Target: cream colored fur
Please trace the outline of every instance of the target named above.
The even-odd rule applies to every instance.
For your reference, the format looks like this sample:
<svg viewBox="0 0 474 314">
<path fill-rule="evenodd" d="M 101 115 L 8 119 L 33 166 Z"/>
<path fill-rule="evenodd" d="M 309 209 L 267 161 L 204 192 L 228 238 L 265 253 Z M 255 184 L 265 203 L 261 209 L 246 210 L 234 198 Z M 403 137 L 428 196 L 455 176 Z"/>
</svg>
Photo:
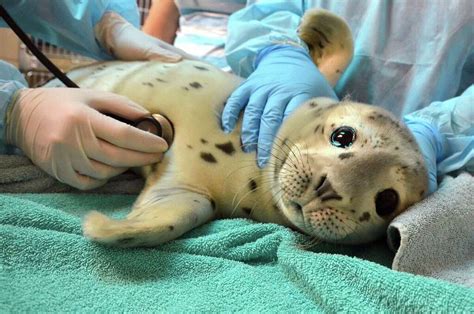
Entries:
<svg viewBox="0 0 474 314">
<path fill-rule="evenodd" d="M 79 69 L 70 73 L 70 77 L 84 88 L 94 88 L 124 95 L 153 112 L 163 114 L 172 121 L 175 131 L 175 140 L 161 163 L 139 170 L 147 178 L 146 185 L 126 219 L 114 220 L 98 212 L 91 213 L 84 221 L 84 234 L 93 241 L 116 246 L 152 246 L 177 238 L 186 232 L 211 220 L 222 217 L 242 217 L 285 225 L 325 241 L 344 243 L 358 243 L 370 241 L 381 235 L 391 219 L 423 196 L 426 189 L 426 174 L 420 153 L 407 130 L 388 113 L 378 108 L 345 100 L 337 104 L 328 99 L 315 99 L 304 104 L 284 122 L 275 142 L 269 164 L 265 169 L 258 169 L 254 153 L 247 154 L 242 151 L 240 143 L 240 123 L 230 135 L 221 130 L 220 117 L 225 101 L 241 81 L 239 77 L 223 72 L 210 65 L 195 60 L 171 64 L 151 62 L 108 62 Z M 306 14 L 299 31 L 307 42 L 316 63 L 323 68 L 325 75 L 334 85 L 352 57 L 352 41 L 346 23 L 326 11 L 318 10 Z M 399 197 L 396 210 L 382 217 L 376 213 L 375 199 L 378 193 L 388 189 L 396 190 Z M 330 140 L 334 131 L 341 126 L 349 126 L 356 130 L 356 139 L 351 147 L 343 148 L 333 146 Z"/>
</svg>

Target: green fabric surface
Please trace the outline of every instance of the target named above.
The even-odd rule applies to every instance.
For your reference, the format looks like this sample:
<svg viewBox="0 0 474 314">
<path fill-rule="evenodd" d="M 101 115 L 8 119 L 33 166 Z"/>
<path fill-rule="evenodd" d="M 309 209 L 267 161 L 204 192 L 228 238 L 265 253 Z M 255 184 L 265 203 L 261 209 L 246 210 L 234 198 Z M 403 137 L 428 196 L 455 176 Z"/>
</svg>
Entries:
<svg viewBox="0 0 474 314">
<path fill-rule="evenodd" d="M 201 311 L 211 312 L 232 311 L 257 312 L 334 312 L 338 311 L 365 312 L 474 312 L 474 289 L 464 287 L 433 279 L 393 271 L 385 266 L 356 257 L 365 255 L 363 247 L 344 248 L 327 245 L 316 245 L 311 252 L 302 250 L 300 244 L 307 239 L 281 226 L 240 219 L 215 221 L 190 232 L 182 238 L 153 249 L 119 249 L 102 247 L 86 240 L 81 234 L 81 218 L 87 211 L 95 209 L 116 217 L 125 216 L 136 196 L 114 195 L 41 194 L 0 194 L 0 312 L 83 312 L 98 311 L 117 312 L 169 311 L 178 312 Z M 387 264 L 391 257 L 381 250 L 379 254 L 372 254 L 372 259 Z M 341 255 L 347 253 L 354 256 Z"/>
</svg>

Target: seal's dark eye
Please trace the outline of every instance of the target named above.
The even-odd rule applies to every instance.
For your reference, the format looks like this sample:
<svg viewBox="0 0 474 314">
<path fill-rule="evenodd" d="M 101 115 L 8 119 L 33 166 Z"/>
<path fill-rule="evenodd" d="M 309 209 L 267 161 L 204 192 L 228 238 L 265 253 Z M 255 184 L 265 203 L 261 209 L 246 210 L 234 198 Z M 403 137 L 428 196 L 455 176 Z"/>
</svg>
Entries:
<svg viewBox="0 0 474 314">
<path fill-rule="evenodd" d="M 382 191 L 377 194 L 375 199 L 376 211 L 379 216 L 383 217 L 391 214 L 396 211 L 399 202 L 399 198 L 398 194 L 395 190 L 391 189 L 387 189 Z"/>
<path fill-rule="evenodd" d="M 355 140 L 356 138 L 356 132 L 352 127 L 346 126 L 342 126 L 338 128 L 331 134 L 331 144 L 334 146 L 341 148 L 346 148 L 351 146 Z"/>
</svg>

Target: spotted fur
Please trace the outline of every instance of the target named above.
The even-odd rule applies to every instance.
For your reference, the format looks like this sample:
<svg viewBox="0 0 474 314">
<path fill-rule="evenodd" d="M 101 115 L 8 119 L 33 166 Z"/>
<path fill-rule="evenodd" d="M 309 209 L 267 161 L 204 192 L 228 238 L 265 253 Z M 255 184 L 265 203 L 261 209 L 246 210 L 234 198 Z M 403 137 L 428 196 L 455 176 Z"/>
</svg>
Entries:
<svg viewBox="0 0 474 314">
<path fill-rule="evenodd" d="M 143 62 L 119 62 L 115 61 L 87 67 L 71 72 L 69 76 L 82 87 L 108 91 L 124 95 L 154 113 L 161 113 L 172 121 L 175 132 L 174 142 L 159 164 L 136 169 L 148 180 L 126 219 L 116 220 L 97 212 L 89 213 L 84 222 L 84 234 L 90 239 L 104 244 L 127 247 L 140 246 L 153 246 L 176 238 L 194 228 L 219 217 L 240 217 L 281 224 L 325 241 L 341 243 L 359 243 L 371 241 L 381 235 L 392 218 L 423 197 L 427 182 L 423 160 L 409 132 L 384 110 L 345 99 L 340 102 L 325 98 L 313 99 L 302 105 L 285 120 L 276 138 L 268 165 L 263 170 L 257 167 L 255 153 L 245 153 L 234 146 L 240 142 L 241 119 L 230 135 L 222 132 L 219 118 L 225 101 L 241 82 L 241 78 L 221 71 L 210 65 L 195 60 L 166 64 L 155 61 Z M 328 80 L 333 83 L 347 65 L 352 54 L 352 41 L 347 39 L 347 26 L 338 18 L 324 11 L 311 11 L 303 20 L 299 33 L 310 44 L 313 58 Z M 356 141 L 348 148 L 337 148 L 330 143 L 331 133 L 340 126 L 349 126 L 357 131 Z M 380 217 L 376 211 L 377 196 L 387 189 L 396 190 L 399 197 L 390 215 Z"/>
</svg>

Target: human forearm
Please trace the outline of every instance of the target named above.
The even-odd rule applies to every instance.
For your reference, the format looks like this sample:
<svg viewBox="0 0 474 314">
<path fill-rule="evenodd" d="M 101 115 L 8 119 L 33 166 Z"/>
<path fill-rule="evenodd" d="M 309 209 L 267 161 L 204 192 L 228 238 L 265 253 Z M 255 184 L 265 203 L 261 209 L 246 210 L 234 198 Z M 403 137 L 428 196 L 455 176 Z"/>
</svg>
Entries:
<svg viewBox="0 0 474 314">
<path fill-rule="evenodd" d="M 179 11 L 173 0 L 154 0 L 151 7 L 148 15 L 142 28 L 143 31 L 148 34 L 164 41 L 168 43 L 173 44 L 175 39 L 179 24 Z"/>
<path fill-rule="evenodd" d="M 407 126 L 411 129 L 420 145 L 422 152 L 433 156 L 427 159 L 428 167 L 431 162 L 431 172 L 432 180 L 435 180 L 437 176 L 443 175 L 456 170 L 464 170 L 473 171 L 474 167 L 474 85 L 471 85 L 462 95 L 442 102 L 434 102 L 429 106 L 405 116 L 404 119 Z"/>
</svg>

